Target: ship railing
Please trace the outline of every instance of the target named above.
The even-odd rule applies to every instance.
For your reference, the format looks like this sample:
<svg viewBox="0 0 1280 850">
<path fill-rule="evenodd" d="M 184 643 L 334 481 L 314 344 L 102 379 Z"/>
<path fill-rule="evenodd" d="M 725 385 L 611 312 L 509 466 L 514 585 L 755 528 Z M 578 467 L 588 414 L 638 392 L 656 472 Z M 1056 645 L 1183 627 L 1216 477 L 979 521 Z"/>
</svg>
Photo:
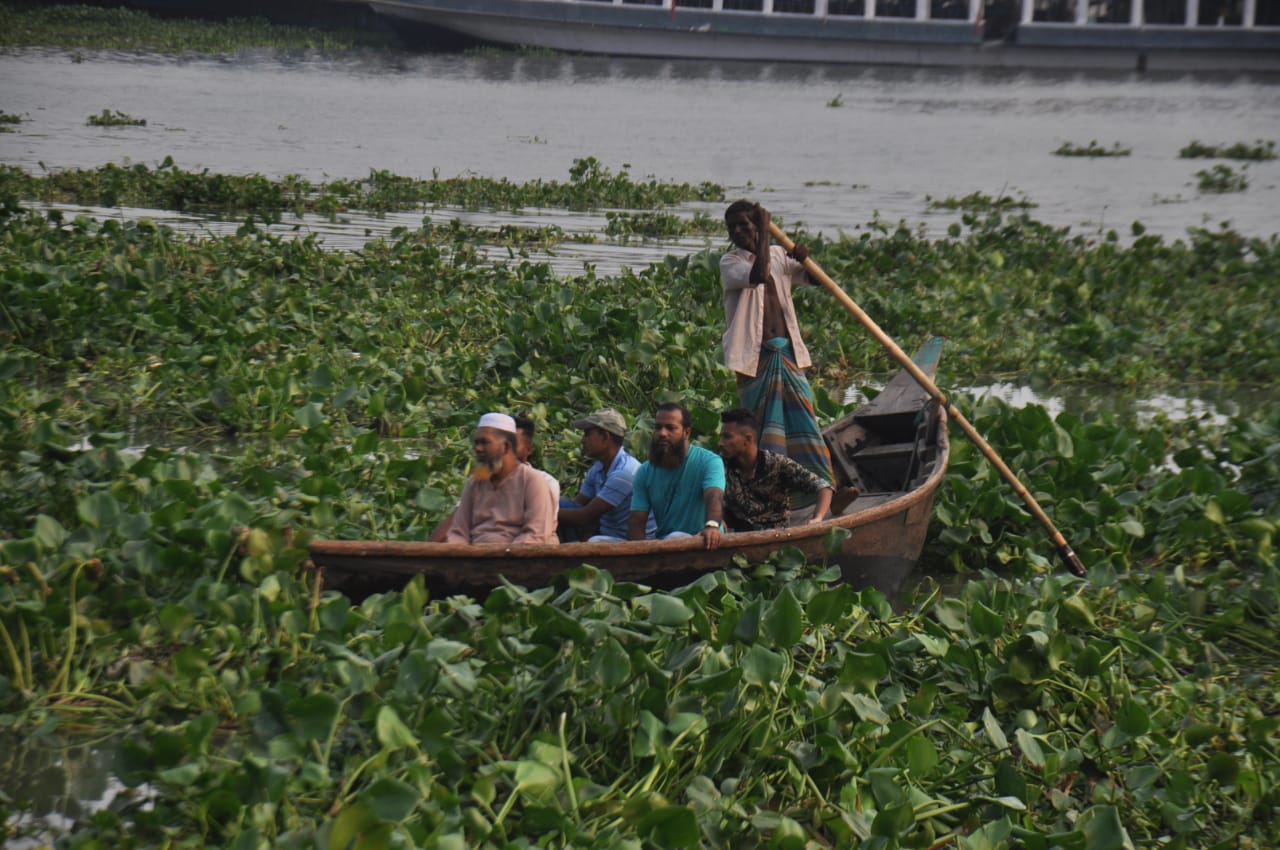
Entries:
<svg viewBox="0 0 1280 850">
<path fill-rule="evenodd" d="M 757 13 L 768 15 L 793 15 L 831 18 L 896 19 L 967 21 L 978 27 L 986 17 L 1015 15 L 1021 24 L 1065 24 L 1079 26 L 1117 25 L 1122 27 L 1177 26 L 1189 28 L 1218 27 L 1274 29 L 1280 22 L 1280 0 L 568 0 L 572 2 L 656 6 L 678 14 L 680 10 L 697 11 Z"/>
</svg>

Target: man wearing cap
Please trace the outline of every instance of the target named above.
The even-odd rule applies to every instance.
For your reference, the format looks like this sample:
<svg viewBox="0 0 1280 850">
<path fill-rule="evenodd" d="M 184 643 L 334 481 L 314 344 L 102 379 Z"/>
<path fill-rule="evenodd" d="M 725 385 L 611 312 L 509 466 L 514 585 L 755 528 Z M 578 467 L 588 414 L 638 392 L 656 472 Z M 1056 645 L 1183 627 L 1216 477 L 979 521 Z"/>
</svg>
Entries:
<svg viewBox="0 0 1280 850">
<path fill-rule="evenodd" d="M 535 449 L 534 445 L 535 423 L 527 416 L 515 415 L 512 418 L 516 425 L 517 433 L 517 460 L 523 464 L 532 464 Z M 429 537 L 430 542 L 445 542 L 455 514 L 451 513 L 434 528 Z M 544 470 L 538 469 L 551 492 L 553 503 L 560 504 L 560 484 L 556 478 Z"/>
<path fill-rule="evenodd" d="M 559 525 L 562 538 L 601 542 L 627 540 L 633 481 L 640 464 L 622 445 L 627 429 L 623 416 L 612 408 L 604 408 L 572 422 L 573 427 L 582 430 L 582 452 L 595 461 L 588 471 L 574 499 L 560 498 Z M 652 531 L 652 517 L 649 522 Z"/>
<path fill-rule="evenodd" d="M 541 473 L 529 465 L 519 462 L 517 455 L 517 426 L 511 415 L 488 413 L 481 417 L 473 438 L 476 466 L 473 476 L 467 481 L 447 536 L 447 543 L 559 543 L 556 534 L 556 504 Z"/>
<path fill-rule="evenodd" d="M 725 473 L 724 464 L 717 454 L 690 444 L 692 429 L 691 414 L 682 404 L 665 402 L 657 408 L 649 460 L 642 464 L 635 477 L 628 530 L 628 539 L 639 540 L 652 536 L 662 539 L 678 537 L 701 536 L 705 548 L 712 549 L 721 546 L 723 532 L 722 519 Z M 646 523 L 650 510 L 656 523 L 656 531 L 653 535 L 646 534 Z"/>
</svg>

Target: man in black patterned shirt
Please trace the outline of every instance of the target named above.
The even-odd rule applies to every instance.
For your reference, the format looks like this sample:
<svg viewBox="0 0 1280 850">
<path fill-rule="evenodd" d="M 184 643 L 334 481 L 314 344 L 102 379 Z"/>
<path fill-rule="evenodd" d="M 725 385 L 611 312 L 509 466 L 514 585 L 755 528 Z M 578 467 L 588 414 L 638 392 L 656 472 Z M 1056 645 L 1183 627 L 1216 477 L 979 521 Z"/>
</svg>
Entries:
<svg viewBox="0 0 1280 850">
<path fill-rule="evenodd" d="M 785 527 L 790 524 L 791 494 L 796 491 L 816 493 L 816 501 L 813 516 L 806 524 L 821 522 L 830 508 L 833 492 L 830 484 L 783 454 L 760 450 L 757 441 L 759 426 L 752 412 L 744 408 L 735 408 L 721 413 L 722 427 L 719 448 L 726 466 L 726 484 L 724 498 L 724 518 L 729 530 L 738 532 Z"/>
</svg>

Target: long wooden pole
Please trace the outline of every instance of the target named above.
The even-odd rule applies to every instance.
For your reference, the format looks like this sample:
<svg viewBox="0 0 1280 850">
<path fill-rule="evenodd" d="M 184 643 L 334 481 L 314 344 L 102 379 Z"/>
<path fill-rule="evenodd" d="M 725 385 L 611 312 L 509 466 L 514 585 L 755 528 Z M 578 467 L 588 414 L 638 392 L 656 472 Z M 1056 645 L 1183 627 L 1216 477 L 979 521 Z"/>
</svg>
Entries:
<svg viewBox="0 0 1280 850">
<path fill-rule="evenodd" d="M 805 268 L 813 278 L 823 284 L 890 354 L 947 413 L 950 419 L 956 423 L 1023 501 L 1027 508 L 1046 530 L 1068 569 L 1077 576 L 1085 576 L 1085 568 L 1067 541 L 1031 494 L 995 451 L 935 384 L 893 340 L 810 258 L 805 260 Z M 770 221 L 769 228 L 774 238 L 789 251 L 793 250 L 794 242 L 774 223 Z"/>
</svg>

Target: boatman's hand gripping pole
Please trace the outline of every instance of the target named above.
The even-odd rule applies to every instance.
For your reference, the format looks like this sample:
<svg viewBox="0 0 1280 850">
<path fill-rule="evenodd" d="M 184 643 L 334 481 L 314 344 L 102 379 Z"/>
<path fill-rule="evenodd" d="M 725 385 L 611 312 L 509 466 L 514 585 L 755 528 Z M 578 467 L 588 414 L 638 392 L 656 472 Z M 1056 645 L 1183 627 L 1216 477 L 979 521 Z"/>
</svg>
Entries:
<svg viewBox="0 0 1280 850">
<path fill-rule="evenodd" d="M 804 265 L 811 277 L 821 283 L 872 335 L 890 354 L 947 413 L 1018 495 L 1031 513 L 1048 533 L 1065 565 L 1076 576 L 1085 576 L 1085 568 L 1069 544 L 1028 490 L 994 450 L 936 385 L 892 339 L 810 258 L 805 258 Z M 774 223 L 770 221 L 769 228 L 774 238 L 790 253 L 794 248 L 794 242 Z"/>
</svg>

